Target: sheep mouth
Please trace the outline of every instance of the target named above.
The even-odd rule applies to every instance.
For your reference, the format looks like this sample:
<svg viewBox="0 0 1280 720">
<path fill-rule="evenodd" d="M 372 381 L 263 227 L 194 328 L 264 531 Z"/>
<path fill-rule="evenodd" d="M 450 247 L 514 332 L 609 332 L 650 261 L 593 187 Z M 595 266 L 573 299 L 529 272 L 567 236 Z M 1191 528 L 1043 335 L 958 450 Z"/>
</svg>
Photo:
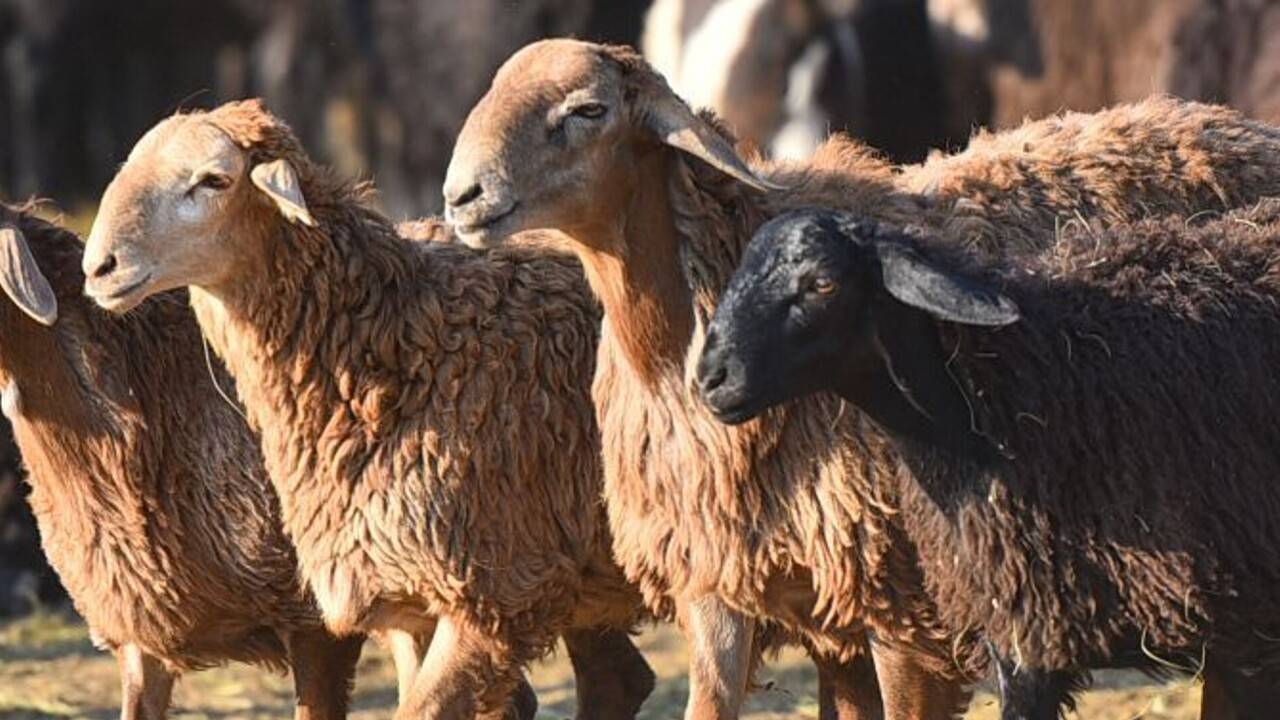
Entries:
<svg viewBox="0 0 1280 720">
<path fill-rule="evenodd" d="M 109 311 L 118 312 L 123 312 L 137 305 L 141 300 L 141 292 L 150 281 L 153 273 L 148 272 L 139 279 L 105 294 L 91 291 L 89 293 L 98 305 Z"/>
<path fill-rule="evenodd" d="M 514 202 L 504 208 L 491 212 L 484 216 L 466 221 L 455 220 L 455 227 L 459 235 L 467 242 L 486 242 L 502 234 L 499 232 L 501 224 L 511 219 L 520 206 L 519 202 Z"/>
<path fill-rule="evenodd" d="M 738 425 L 746 423 L 763 413 L 770 404 L 741 393 L 715 392 L 708 395 L 704 395 L 704 401 L 706 405 L 717 420 L 727 425 Z"/>
</svg>

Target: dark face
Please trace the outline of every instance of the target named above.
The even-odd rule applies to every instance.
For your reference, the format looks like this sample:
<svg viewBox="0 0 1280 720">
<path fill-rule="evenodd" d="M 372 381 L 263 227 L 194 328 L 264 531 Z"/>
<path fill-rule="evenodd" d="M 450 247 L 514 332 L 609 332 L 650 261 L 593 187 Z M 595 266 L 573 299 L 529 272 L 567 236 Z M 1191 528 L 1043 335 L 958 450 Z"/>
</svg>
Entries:
<svg viewBox="0 0 1280 720">
<path fill-rule="evenodd" d="M 894 423 L 903 418 L 882 401 L 901 390 L 891 379 L 897 373 L 909 373 L 912 383 L 937 379 L 944 359 L 937 356 L 936 321 L 997 328 L 1019 320 L 1018 307 L 998 290 L 941 261 L 922 256 L 905 235 L 847 215 L 826 210 L 811 209 L 792 212 L 765 224 L 754 236 L 713 317 L 697 369 L 698 384 L 704 400 L 721 421 L 743 423 L 773 405 L 819 391 L 833 391 Z M 911 404 L 935 407 L 946 399 L 936 396 L 911 399 Z M 938 382 L 930 385 L 944 395 L 951 384 Z"/>
<path fill-rule="evenodd" d="M 836 389 L 839 373 L 848 371 L 860 337 L 865 336 L 868 314 L 865 310 L 873 287 L 872 270 L 868 265 L 868 250 L 842 232 L 839 215 L 817 210 L 790 214 L 766 224 L 755 235 L 711 322 L 696 373 L 702 397 L 719 419 L 730 424 L 745 422 L 774 405 L 815 392 Z"/>
</svg>

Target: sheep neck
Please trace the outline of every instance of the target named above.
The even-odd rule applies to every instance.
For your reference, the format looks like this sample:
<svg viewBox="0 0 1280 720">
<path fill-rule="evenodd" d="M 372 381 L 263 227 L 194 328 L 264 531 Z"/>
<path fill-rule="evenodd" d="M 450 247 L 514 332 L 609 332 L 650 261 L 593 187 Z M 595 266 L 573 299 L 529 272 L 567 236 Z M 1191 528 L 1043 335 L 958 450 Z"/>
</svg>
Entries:
<svg viewBox="0 0 1280 720">
<path fill-rule="evenodd" d="M 290 454 L 295 450 L 316 447 L 325 425 L 312 422 L 317 413 L 335 412 L 339 418 L 362 418 L 365 431 L 346 446 L 355 465 L 363 464 L 372 452 L 377 434 L 394 426 L 394 418 L 382 416 L 373 408 L 363 410 L 321 359 L 329 347 L 346 347 L 353 357 L 376 357 L 388 372 L 396 372 L 397 357 L 385 353 L 395 345 L 373 347 L 376 340 L 344 320 L 366 314 L 407 315 L 407 305 L 431 292 L 429 279 L 412 286 L 405 278 L 412 263 L 407 247 L 390 227 L 362 209 L 341 204 L 337 209 L 313 209 L 322 231 L 297 228 L 280 219 L 259 224 L 265 229 L 247 246 L 251 263 L 240 263 L 236 283 L 208 288 L 192 288 L 192 306 L 204 336 L 231 372 L 252 426 L 261 428 L 265 459 L 278 491 L 287 496 L 298 488 L 279 484 L 284 477 L 292 484 L 307 478 L 316 459 L 313 453 Z M 360 212 L 370 231 L 360 239 L 334 230 L 343 225 L 334 213 Z"/>
<path fill-rule="evenodd" d="M 693 332 L 693 308 L 692 297 L 681 267 L 679 235 L 676 230 L 667 186 L 671 170 L 668 152 L 652 153 L 637 163 L 635 184 L 625 201 L 621 222 L 606 232 L 611 242 L 585 250 L 583 258 L 589 282 L 603 304 L 606 320 L 632 368 L 649 383 L 656 383 L 665 372 L 680 372 Z"/>
</svg>

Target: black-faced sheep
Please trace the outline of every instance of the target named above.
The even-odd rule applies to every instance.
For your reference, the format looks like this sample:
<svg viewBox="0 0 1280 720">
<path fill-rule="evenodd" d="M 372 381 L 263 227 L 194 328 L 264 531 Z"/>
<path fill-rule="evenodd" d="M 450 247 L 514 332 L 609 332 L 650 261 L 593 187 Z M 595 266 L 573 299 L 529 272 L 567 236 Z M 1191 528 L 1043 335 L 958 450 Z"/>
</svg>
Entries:
<svg viewBox="0 0 1280 720">
<path fill-rule="evenodd" d="M 574 652 L 599 647 L 619 652 L 611 659 L 589 663 L 580 717 L 631 718 L 652 686 L 653 676 L 631 643 L 574 642 L 600 631 L 621 635 L 640 615 L 639 597 L 613 562 L 600 493 L 599 441 L 589 396 L 599 313 L 574 260 L 527 249 L 482 254 L 448 242 L 405 242 L 367 202 L 367 193 L 312 163 L 288 128 L 253 100 L 164 120 L 142 138 L 105 193 L 85 254 L 86 289 L 102 306 L 122 311 L 167 288 L 189 285 L 200 328 L 234 375 L 251 422 L 261 433 L 266 464 L 281 499 L 283 521 L 328 626 L 338 632 L 384 629 L 413 631 L 439 618 L 426 658 L 399 717 L 461 718 L 498 705 L 516 682 L 522 665 L 548 651 L 559 634 Z"/>
<path fill-rule="evenodd" d="M 1073 228 L 1050 251 L 1009 261 L 828 211 L 801 211 L 772 220 L 757 232 L 711 321 L 697 374 L 701 393 L 719 419 L 743 423 L 771 406 L 812 392 L 834 391 L 866 413 L 892 440 L 903 462 L 897 477 L 907 531 L 916 545 L 941 616 L 952 627 L 978 629 L 997 657 L 1006 718 L 1056 719 L 1073 675 L 1088 668 L 1119 665 L 1212 672 L 1234 717 L 1265 717 L 1275 712 L 1280 655 L 1275 639 L 1280 628 L 1280 485 L 1280 427 L 1271 419 L 1280 395 L 1280 204 L 1191 227 L 1181 217 L 1118 227 L 1101 235 Z"/>
<path fill-rule="evenodd" d="M 33 486 L 30 501 L 40 526 L 44 550 L 97 639 L 118 656 L 123 684 L 123 718 L 164 718 L 172 685 L 178 674 L 234 660 L 294 670 L 299 718 L 343 718 L 362 638 L 336 639 L 325 632 L 314 604 L 298 580 L 294 554 L 280 527 L 278 503 L 262 465 L 258 444 L 239 412 L 218 390 L 233 388 L 227 373 L 204 356 L 198 327 L 183 297 L 167 294 L 127 318 L 108 317 L 82 295 L 81 240 L 22 209 L 0 205 L 0 285 L 8 299 L 0 304 L 0 376 L 4 415 L 11 421 Z"/>
<path fill-rule="evenodd" d="M 594 394 L 605 442 L 605 485 L 617 559 L 654 605 L 718 599 L 729 608 L 776 620 L 823 646 L 852 654 L 869 626 L 890 649 L 923 651 L 914 657 L 945 686 L 961 678 L 949 635 L 936 620 L 918 575 L 913 546 L 903 534 L 892 489 L 876 478 L 895 466 L 890 447 L 829 395 L 780 408 L 762 421 L 735 428 L 721 427 L 698 400 L 689 381 L 685 359 L 701 345 L 700 321 L 711 313 L 752 232 L 767 219 L 789 209 L 812 205 L 846 207 L 904 221 L 923 221 L 994 248 L 1048 244 L 1057 220 L 1076 216 L 1121 221 L 1152 211 L 1191 212 L 1280 191 L 1280 133 L 1219 108 L 1158 99 L 1097 115 L 1051 119 L 1026 130 L 1046 149 L 994 145 L 945 167 L 971 178 L 967 184 L 920 168 L 903 168 L 902 177 L 858 143 L 833 137 L 807 163 L 771 165 L 742 159 L 717 124 L 691 112 L 649 67 L 628 50 L 561 40 L 533 44 L 508 61 L 460 134 L 446 185 L 448 214 L 468 243 L 488 244 L 519 230 L 551 226 L 566 233 L 605 308 L 605 319 Z M 901 190 L 925 172 L 922 194 Z M 717 660 L 695 654 L 695 671 Z"/>
</svg>

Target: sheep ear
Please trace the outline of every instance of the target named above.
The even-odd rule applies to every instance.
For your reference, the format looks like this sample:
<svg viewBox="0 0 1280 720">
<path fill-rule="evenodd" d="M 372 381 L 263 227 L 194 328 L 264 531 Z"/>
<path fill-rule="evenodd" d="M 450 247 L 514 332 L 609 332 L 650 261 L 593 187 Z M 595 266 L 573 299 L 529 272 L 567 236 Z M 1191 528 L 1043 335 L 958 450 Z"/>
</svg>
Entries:
<svg viewBox="0 0 1280 720">
<path fill-rule="evenodd" d="M 254 185 L 271 199 L 286 219 L 291 222 L 299 222 L 307 226 L 315 226 L 315 222 L 306 205 L 296 171 L 290 163 L 282 158 L 257 165 L 251 170 L 251 178 Z"/>
<path fill-rule="evenodd" d="M 1020 318 L 1019 310 L 1013 301 L 999 292 L 932 266 L 915 252 L 897 245 L 879 244 L 877 250 L 885 289 L 894 297 L 905 304 L 926 311 L 938 319 L 961 324 L 996 327 L 1011 324 Z"/>
<path fill-rule="evenodd" d="M 646 107 L 644 123 L 663 143 L 698 158 L 731 177 L 757 190 L 781 190 L 786 188 L 760 177 L 752 171 L 722 135 L 696 114 L 681 100 L 668 90 L 654 94 L 658 96 Z"/>
<path fill-rule="evenodd" d="M 48 280 L 38 266 L 22 233 L 16 227 L 0 227 L 0 286 L 8 297 L 28 316 L 45 326 L 51 326 L 56 322 L 58 314 L 57 298 Z"/>
</svg>

